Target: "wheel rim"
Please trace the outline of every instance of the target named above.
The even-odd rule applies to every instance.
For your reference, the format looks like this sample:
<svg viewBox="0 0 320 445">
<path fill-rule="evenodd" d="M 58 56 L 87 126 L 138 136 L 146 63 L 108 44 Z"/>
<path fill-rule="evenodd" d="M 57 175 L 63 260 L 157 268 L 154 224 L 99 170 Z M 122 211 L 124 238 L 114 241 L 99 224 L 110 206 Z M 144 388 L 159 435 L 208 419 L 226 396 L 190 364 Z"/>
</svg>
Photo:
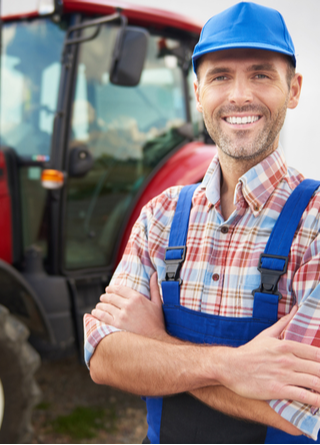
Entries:
<svg viewBox="0 0 320 445">
<path fill-rule="evenodd" d="M 3 419 L 4 409 L 5 401 L 3 388 L 2 383 L 0 378 L 0 430 L 1 428 L 1 427 Z"/>
</svg>

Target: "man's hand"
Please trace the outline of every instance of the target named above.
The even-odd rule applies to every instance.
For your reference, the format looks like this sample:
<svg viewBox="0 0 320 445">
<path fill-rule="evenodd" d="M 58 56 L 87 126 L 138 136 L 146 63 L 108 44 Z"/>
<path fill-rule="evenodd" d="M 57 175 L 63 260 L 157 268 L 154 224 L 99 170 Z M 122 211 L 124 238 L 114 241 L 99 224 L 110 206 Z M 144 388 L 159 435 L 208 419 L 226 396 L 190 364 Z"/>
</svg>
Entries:
<svg viewBox="0 0 320 445">
<path fill-rule="evenodd" d="M 125 286 L 121 286 L 113 285 L 106 288 L 106 293 L 100 296 L 100 301 L 92 312 L 93 316 L 101 321 L 120 329 L 147 337 L 162 340 L 169 336 L 166 334 L 162 307 L 162 303 L 157 281 L 157 275 L 155 272 L 150 279 L 150 288 L 151 300 L 139 293 Z"/>
<path fill-rule="evenodd" d="M 297 307 L 294 307 L 291 312 L 269 328 L 265 330 L 248 343 L 238 348 L 231 348 L 224 350 L 219 361 L 220 366 L 219 379 L 222 384 L 242 396 L 265 400 L 272 399 L 288 399 L 320 407 L 320 394 L 311 392 L 306 387 L 320 392 L 320 350 L 316 347 L 288 340 L 279 340 L 280 335 L 297 311 Z"/>
</svg>

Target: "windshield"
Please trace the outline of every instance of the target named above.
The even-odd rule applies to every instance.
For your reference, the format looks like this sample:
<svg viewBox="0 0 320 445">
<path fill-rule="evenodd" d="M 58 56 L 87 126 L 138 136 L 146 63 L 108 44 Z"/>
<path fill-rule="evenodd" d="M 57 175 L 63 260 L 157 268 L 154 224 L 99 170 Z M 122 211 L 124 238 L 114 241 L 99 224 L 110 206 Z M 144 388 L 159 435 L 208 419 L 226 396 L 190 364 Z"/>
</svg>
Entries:
<svg viewBox="0 0 320 445">
<path fill-rule="evenodd" d="M 155 152 L 156 146 L 160 151 L 159 138 L 163 139 L 164 135 L 174 135 L 171 129 L 179 128 L 187 122 L 183 74 L 182 70 L 178 65 L 177 57 L 165 54 L 172 48 L 180 47 L 179 41 L 152 35 L 149 39 L 148 51 L 140 82 L 136 87 L 125 87 L 112 85 L 109 80 L 109 68 L 118 28 L 114 26 L 105 26 L 96 39 L 81 46 L 78 69 L 72 119 L 72 139 L 71 146 L 86 144 L 95 158 L 111 158 L 121 160 L 144 160 L 145 155 L 149 156 L 151 164 L 155 165 L 166 153 L 160 153 L 158 157 Z M 176 139 L 173 144 L 161 148 L 168 152 L 177 144 Z M 151 157 L 150 150 L 155 153 Z"/>
<path fill-rule="evenodd" d="M 7 23 L 3 24 L 2 37 L 0 99 L 0 141 L 1 145 L 9 146 L 15 149 L 18 155 L 40 161 L 45 161 L 49 159 L 51 134 L 52 136 L 54 115 L 56 111 L 61 63 L 60 62 L 66 24 L 66 20 L 56 23 L 49 19 L 38 19 L 38 20 Z"/>
</svg>

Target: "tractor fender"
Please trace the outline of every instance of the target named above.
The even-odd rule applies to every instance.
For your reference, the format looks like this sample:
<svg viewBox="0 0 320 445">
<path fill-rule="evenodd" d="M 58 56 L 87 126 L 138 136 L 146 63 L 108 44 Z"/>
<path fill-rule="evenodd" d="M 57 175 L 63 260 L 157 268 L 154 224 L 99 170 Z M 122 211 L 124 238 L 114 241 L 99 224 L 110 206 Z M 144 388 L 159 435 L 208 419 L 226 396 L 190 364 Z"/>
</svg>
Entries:
<svg viewBox="0 0 320 445">
<path fill-rule="evenodd" d="M 7 308 L 10 312 L 13 315 L 25 325 L 28 329 L 30 331 L 31 337 L 40 338 L 51 343 L 54 342 L 54 336 L 41 303 L 36 293 L 22 275 L 10 265 L 4 261 L 0 259 L 0 304 Z"/>
</svg>

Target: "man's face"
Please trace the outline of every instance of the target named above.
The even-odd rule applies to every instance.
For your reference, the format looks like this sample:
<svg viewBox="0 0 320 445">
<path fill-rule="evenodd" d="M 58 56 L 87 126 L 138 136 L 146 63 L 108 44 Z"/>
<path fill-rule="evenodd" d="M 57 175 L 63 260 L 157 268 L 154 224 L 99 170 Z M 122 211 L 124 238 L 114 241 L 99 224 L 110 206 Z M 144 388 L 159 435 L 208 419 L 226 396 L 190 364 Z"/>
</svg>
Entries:
<svg viewBox="0 0 320 445">
<path fill-rule="evenodd" d="M 198 110 L 203 113 L 205 124 L 210 135 L 220 149 L 227 155 L 233 158 L 247 160 L 264 157 L 276 149 L 278 144 L 279 134 L 284 122 L 287 108 L 294 108 L 298 103 L 301 88 L 302 78 L 300 74 L 295 75 L 289 88 L 287 81 L 288 62 L 284 56 L 278 53 L 269 51 L 248 49 L 233 49 L 210 53 L 202 57 L 198 70 L 199 84 L 195 82 L 195 89 Z"/>
</svg>

